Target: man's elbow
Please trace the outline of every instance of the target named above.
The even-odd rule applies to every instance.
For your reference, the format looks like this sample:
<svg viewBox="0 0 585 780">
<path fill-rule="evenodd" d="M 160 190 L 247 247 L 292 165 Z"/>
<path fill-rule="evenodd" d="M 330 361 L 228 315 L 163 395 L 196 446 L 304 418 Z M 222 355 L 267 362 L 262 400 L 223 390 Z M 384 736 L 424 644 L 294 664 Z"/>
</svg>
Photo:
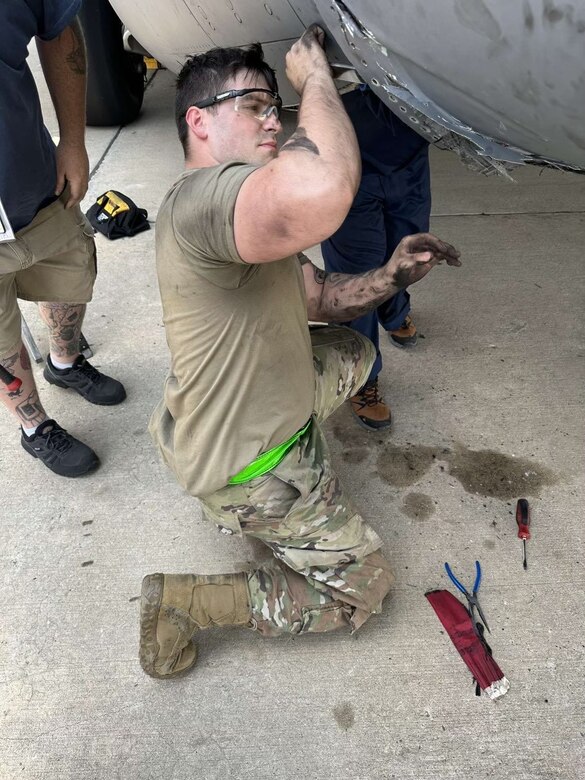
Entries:
<svg viewBox="0 0 585 780">
<path fill-rule="evenodd" d="M 327 238 L 339 228 L 345 219 L 353 203 L 355 195 L 352 184 L 347 178 L 332 177 L 321 179 L 308 193 L 307 189 L 301 192 L 299 201 L 302 206 L 303 217 L 306 222 L 313 221 L 318 232 L 322 234 L 323 238 Z"/>
<path fill-rule="evenodd" d="M 355 194 L 347 181 L 332 190 L 328 199 L 329 207 L 321 222 L 324 233 L 326 233 L 325 238 L 329 238 L 334 233 L 341 227 L 354 201 Z"/>
</svg>

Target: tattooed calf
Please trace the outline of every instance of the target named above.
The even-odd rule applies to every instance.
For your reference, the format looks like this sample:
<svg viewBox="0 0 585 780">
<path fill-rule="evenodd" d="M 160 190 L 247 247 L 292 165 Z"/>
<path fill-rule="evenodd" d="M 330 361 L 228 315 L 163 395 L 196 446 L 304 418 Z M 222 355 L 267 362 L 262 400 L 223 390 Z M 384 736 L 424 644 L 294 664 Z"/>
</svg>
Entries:
<svg viewBox="0 0 585 780">
<path fill-rule="evenodd" d="M 29 427 L 40 424 L 45 418 L 44 412 L 37 395 L 36 391 L 32 391 L 25 400 L 16 407 L 16 411 L 19 416 Z"/>
</svg>

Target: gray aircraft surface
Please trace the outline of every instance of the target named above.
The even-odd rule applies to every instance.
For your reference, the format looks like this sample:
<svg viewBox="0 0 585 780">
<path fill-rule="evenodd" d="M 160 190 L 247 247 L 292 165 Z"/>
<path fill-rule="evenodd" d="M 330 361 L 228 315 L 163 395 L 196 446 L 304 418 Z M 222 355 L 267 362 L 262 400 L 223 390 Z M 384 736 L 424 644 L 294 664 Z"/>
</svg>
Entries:
<svg viewBox="0 0 585 780">
<path fill-rule="evenodd" d="M 260 40 L 267 60 L 276 68 L 285 103 L 294 104 L 296 99 L 284 75 L 284 55 L 308 25 L 317 21 L 328 33 L 327 53 L 340 81 L 363 81 L 399 116 L 430 141 L 458 153 L 465 163 L 486 173 L 506 171 L 522 163 L 547 164 L 581 172 L 585 171 L 585 0 L 562 2 L 555 0 L 344 0 L 140 0 L 109 0 L 133 38 L 170 70 L 177 72 L 188 55 L 218 46 L 237 46 Z"/>
</svg>

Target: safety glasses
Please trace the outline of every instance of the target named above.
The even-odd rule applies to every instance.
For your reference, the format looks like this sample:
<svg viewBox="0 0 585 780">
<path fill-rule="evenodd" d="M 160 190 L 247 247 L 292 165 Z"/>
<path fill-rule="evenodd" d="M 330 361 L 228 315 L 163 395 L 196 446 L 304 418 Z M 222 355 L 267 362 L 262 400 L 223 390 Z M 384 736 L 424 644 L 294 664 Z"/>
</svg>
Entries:
<svg viewBox="0 0 585 780">
<path fill-rule="evenodd" d="M 272 115 L 279 121 L 282 105 L 282 99 L 277 92 L 261 88 L 248 88 L 244 89 L 226 91 L 192 104 L 198 108 L 205 108 L 233 98 L 235 111 L 241 114 L 252 117 L 261 122 L 265 121 Z"/>
</svg>

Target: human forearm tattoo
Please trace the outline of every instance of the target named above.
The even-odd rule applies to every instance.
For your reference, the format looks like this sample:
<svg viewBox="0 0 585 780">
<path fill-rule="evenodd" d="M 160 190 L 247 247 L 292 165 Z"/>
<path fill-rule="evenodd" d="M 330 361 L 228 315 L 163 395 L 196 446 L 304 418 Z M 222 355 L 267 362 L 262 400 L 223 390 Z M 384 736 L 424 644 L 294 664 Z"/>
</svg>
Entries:
<svg viewBox="0 0 585 780">
<path fill-rule="evenodd" d="M 395 295 L 401 288 L 396 282 L 393 276 L 388 274 L 385 268 L 376 269 L 357 275 L 338 273 L 327 273 L 321 269 L 314 267 L 314 279 L 317 284 L 317 293 L 309 299 L 308 304 L 311 318 L 331 322 L 341 322 L 355 319 L 372 310 L 380 304 Z"/>
<path fill-rule="evenodd" d="M 80 23 L 76 17 L 69 26 L 59 37 L 71 47 L 65 58 L 70 70 L 77 75 L 86 75 L 86 66 L 85 47 L 82 29 Z"/>
<path fill-rule="evenodd" d="M 319 149 L 315 143 L 308 137 L 304 128 L 299 125 L 296 130 L 284 144 L 281 148 L 280 153 L 291 151 L 307 151 L 318 156 L 320 155 Z"/>
</svg>

